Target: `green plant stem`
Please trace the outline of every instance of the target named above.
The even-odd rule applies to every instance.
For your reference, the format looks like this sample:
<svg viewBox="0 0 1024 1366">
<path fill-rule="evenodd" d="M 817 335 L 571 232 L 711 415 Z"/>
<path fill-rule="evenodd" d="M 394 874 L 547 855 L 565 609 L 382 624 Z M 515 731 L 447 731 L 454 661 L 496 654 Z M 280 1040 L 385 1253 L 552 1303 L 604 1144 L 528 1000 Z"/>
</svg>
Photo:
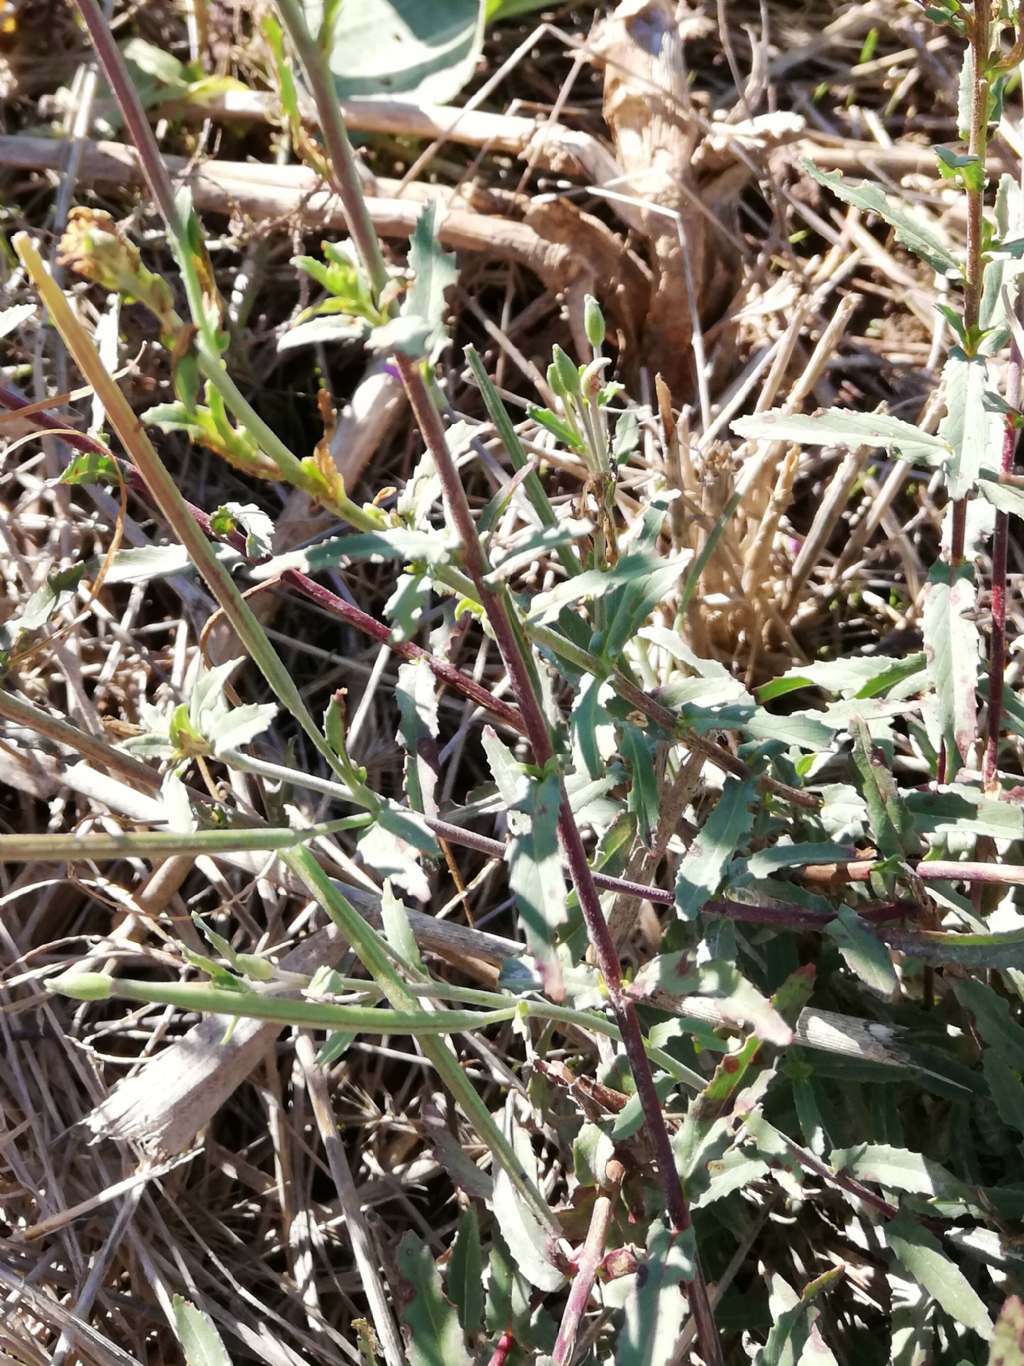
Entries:
<svg viewBox="0 0 1024 1366">
<path fill-rule="evenodd" d="M 393 963 L 385 944 L 320 867 L 307 847 L 282 851 L 280 857 L 306 885 L 350 944 L 363 965 L 375 980 L 394 1009 L 407 1014 L 417 1012 L 416 999 Z M 525 1171 L 510 1142 L 460 1066 L 457 1058 L 445 1041 L 436 1037 L 427 1036 L 421 1039 L 421 1049 L 476 1131 L 545 1228 L 557 1234 L 559 1225 L 546 1200 Z"/>
<path fill-rule="evenodd" d="M 379 518 L 348 499 L 332 500 L 319 488 L 313 489 L 300 461 L 251 406 L 230 377 L 222 359 L 215 327 L 204 304 L 202 287 L 188 236 L 188 225 L 182 218 L 171 181 L 137 92 L 107 22 L 95 0 L 75 0 L 138 154 L 141 170 L 166 227 L 175 259 L 181 272 L 192 320 L 197 330 L 194 345 L 200 371 L 215 388 L 235 418 L 248 430 L 277 466 L 282 479 L 321 498 L 331 510 L 364 531 L 379 528 Z M 172 319 L 179 329 L 184 325 L 179 318 Z"/>
<path fill-rule="evenodd" d="M 242 644 L 282 705 L 291 713 L 334 772 L 338 772 L 338 760 L 309 711 L 293 678 L 267 637 L 265 631 L 192 516 L 173 478 L 161 461 L 142 426 L 97 351 L 95 345 L 78 320 L 26 233 L 17 233 L 11 242 L 38 292 L 52 322 L 88 383 L 93 387 L 119 439 L 142 476 L 156 504 L 196 566 Z"/>
<path fill-rule="evenodd" d="M 434 462 L 451 520 L 460 540 L 464 564 L 492 629 L 516 698 L 537 766 L 555 767 L 554 745 L 534 686 L 534 669 L 520 629 L 508 607 L 507 591 L 495 592 L 485 583 L 487 566 L 472 514 L 437 411 L 418 365 L 398 353 L 394 357 L 416 421 Z M 619 960 L 606 922 L 581 837 L 560 774 L 561 800 L 557 827 L 586 926 L 622 1034 L 623 1044 L 641 1103 L 646 1129 L 654 1150 L 669 1218 L 679 1232 L 691 1225 L 689 1206 L 680 1180 L 634 1005 L 623 992 Z M 323 127 L 335 126 L 345 143 L 332 169 L 347 203 L 362 197 L 338 104 L 329 89 L 325 55 L 313 44 L 300 49 Z M 698 1254 L 688 1293 L 706 1366 L 721 1366 L 724 1356 Z M 277 0 L 287 25 L 289 8 L 294 15 L 298 0 Z"/>
<path fill-rule="evenodd" d="M 984 171 L 988 145 L 989 69 L 991 41 L 991 0 L 975 0 L 969 34 L 972 68 L 971 109 L 968 152 L 982 167 L 981 185 L 972 188 L 969 184 L 966 189 L 967 228 L 964 297 L 964 326 L 969 338 L 978 326 L 983 288 L 984 257 L 983 248 L 985 188 L 988 181 Z M 949 557 L 954 569 L 962 563 L 965 552 L 967 500 L 963 498 L 954 502 Z"/>
<path fill-rule="evenodd" d="M 466 495 L 447 444 L 440 417 L 414 364 L 400 355 L 395 358 L 417 423 L 433 458 L 453 524 L 460 539 L 464 561 L 492 629 L 524 721 L 536 765 L 544 769 L 556 763 L 550 731 L 535 692 L 532 671 L 503 594 L 494 593 L 485 582 L 487 566 Z M 559 772 L 561 795 L 558 822 L 559 834 L 588 933 L 621 1034 L 621 1038 L 640 1101 L 647 1132 L 653 1147 L 669 1218 L 677 1231 L 685 1231 L 691 1224 L 689 1206 L 678 1173 L 634 1005 L 623 991 L 620 967 L 580 834 Z M 710 1366 L 724 1360 L 699 1257 L 689 1293 L 702 1353 Z"/>
<path fill-rule="evenodd" d="M 323 54 L 310 32 L 299 0 L 275 0 L 276 6 L 306 74 L 320 119 L 320 129 L 326 148 L 333 187 L 341 199 L 352 239 L 378 301 L 388 281 L 388 273 L 377 235 L 361 192 L 356 162 L 343 120 L 331 73 Z"/>
</svg>

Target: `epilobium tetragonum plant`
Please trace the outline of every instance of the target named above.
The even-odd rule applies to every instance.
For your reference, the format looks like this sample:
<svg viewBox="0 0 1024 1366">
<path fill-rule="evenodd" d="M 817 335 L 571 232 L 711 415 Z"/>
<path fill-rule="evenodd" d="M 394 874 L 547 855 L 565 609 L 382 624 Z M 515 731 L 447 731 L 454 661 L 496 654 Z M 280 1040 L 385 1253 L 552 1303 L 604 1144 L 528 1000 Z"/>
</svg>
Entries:
<svg viewBox="0 0 1024 1366">
<path fill-rule="evenodd" d="M 676 491 L 666 477 L 631 525 L 621 519 L 619 478 L 652 421 L 609 375 L 604 316 L 596 298 L 583 303 L 581 356 L 556 347 L 525 437 L 472 346 L 463 359 L 511 474 L 475 514 L 459 460 L 480 432 L 452 416 L 438 363 L 449 344 L 445 308 L 458 271 L 437 205 L 422 210 L 403 271 L 386 261 L 365 205 L 324 53 L 296 0 L 277 0 L 282 24 L 264 27 L 296 147 L 322 170 L 344 203 L 351 237 L 293 263 L 325 291 L 297 320 L 284 344 L 359 345 L 390 358 L 422 437 L 422 458 L 393 506 L 352 501 L 323 439 L 312 456 L 297 457 L 255 412 L 233 380 L 220 300 L 194 208 L 172 190 L 147 121 L 95 0 L 78 1 L 176 254 L 190 319 L 115 226 L 97 214 L 74 217 L 63 250 L 68 266 L 152 311 L 172 360 L 176 400 L 147 414 L 150 428 L 183 433 L 251 476 L 285 481 L 319 501 L 345 529 L 308 547 L 271 556 L 271 528 L 258 502 L 202 511 L 187 503 L 25 235 L 15 246 L 129 458 L 123 465 L 99 448 L 105 473 L 142 489 L 170 523 L 264 682 L 324 762 L 315 774 L 249 752 L 277 709 L 228 704 L 231 663 L 192 671 L 184 698 L 149 712 L 134 749 L 169 765 L 161 795 L 169 831 L 75 837 L 73 857 L 101 861 L 141 852 L 273 851 L 345 937 L 365 975 L 293 973 L 268 956 L 243 953 L 200 918 L 210 955 L 182 945 L 181 962 L 209 979 L 159 982 L 97 972 L 56 978 L 55 987 L 88 1003 L 116 997 L 327 1032 L 331 1060 L 359 1033 L 412 1036 L 454 1103 L 452 1126 L 487 1157 L 449 1163 L 463 1208 L 443 1261 L 410 1229 L 388 1256 L 396 1278 L 389 1301 L 366 1285 L 383 1358 L 398 1366 L 396 1319 L 413 1363 L 594 1361 L 657 1366 L 696 1350 L 703 1361 L 986 1360 L 997 1308 L 1018 1270 L 1011 1228 L 1022 1198 L 1000 1163 L 1022 1140 L 1024 929 L 1011 895 L 995 908 L 964 893 L 1024 882 L 1010 852 L 1024 836 L 1020 806 L 1005 800 L 998 736 L 1024 713 L 1003 686 L 1007 517 L 1024 509 L 1011 469 L 1020 402 L 1017 291 L 1024 238 L 1021 192 L 1007 176 L 988 206 L 987 140 L 1020 51 L 1015 16 L 985 0 L 933 6 L 928 14 L 966 44 L 960 115 L 965 149 L 939 148 L 940 170 L 964 194 L 968 232 L 962 256 L 931 222 L 886 191 L 807 170 L 844 202 L 883 218 L 906 247 L 960 291 L 947 313 L 946 417 L 934 433 L 883 413 L 761 414 L 732 424 L 747 440 L 874 448 L 944 472 L 950 524 L 923 601 L 923 654 L 811 662 L 752 692 L 718 663 L 698 656 L 678 628 L 743 491 L 728 501 L 699 555 L 662 548 Z M 378 792 L 352 751 L 342 695 L 315 718 L 231 574 L 276 579 L 399 655 L 395 723 L 406 766 L 401 799 Z M 442 978 L 421 951 L 423 921 L 402 900 L 427 900 L 432 868 L 459 843 L 504 862 L 523 945 L 485 989 Z M 441 805 L 436 764 L 441 685 L 488 713 L 480 744 L 492 784 L 457 809 Z M 347 813 L 309 829 L 286 801 L 272 825 L 186 784 L 215 765 L 321 794 Z M 504 698 L 415 641 L 435 604 L 496 648 L 510 685 Z M 315 842 L 346 830 L 383 883 L 378 932 L 328 871 Z M 501 1104 L 462 1066 L 459 1038 L 510 1026 L 524 1062 Z M 800 1231 L 799 1285 L 770 1268 L 756 1316 L 733 1279 L 767 1264 L 762 1238 L 773 1217 Z M 382 621 L 323 586 L 317 576 L 366 560 L 396 569 Z M 822 1250 L 850 1227 L 892 1316 L 869 1312 Z M 977 549 L 994 524 L 993 631 L 987 680 L 975 611 Z M 620 958 L 644 900 L 665 909 L 661 941 L 634 972 Z M 321 144 L 302 132 L 287 36 L 320 113 Z M 551 500 L 543 458 L 556 456 L 580 484 L 568 515 Z M 178 1303 L 175 1327 L 225 1351 L 201 1311 Z M 817 710 L 772 711 L 776 699 L 813 685 L 829 699 Z M 469 828 L 480 812 L 501 812 L 507 841 Z M 930 781 L 907 785 L 896 760 L 926 757 Z M 978 694 L 988 690 L 982 773 L 978 774 Z M 1005 346 L 1013 348 L 1006 394 L 995 393 Z M 539 1162 L 541 1141 L 562 1163 L 555 1181 Z M 360 1347 L 374 1360 L 373 1332 L 363 1326 Z M 522 577 L 541 561 L 543 585 Z"/>
</svg>

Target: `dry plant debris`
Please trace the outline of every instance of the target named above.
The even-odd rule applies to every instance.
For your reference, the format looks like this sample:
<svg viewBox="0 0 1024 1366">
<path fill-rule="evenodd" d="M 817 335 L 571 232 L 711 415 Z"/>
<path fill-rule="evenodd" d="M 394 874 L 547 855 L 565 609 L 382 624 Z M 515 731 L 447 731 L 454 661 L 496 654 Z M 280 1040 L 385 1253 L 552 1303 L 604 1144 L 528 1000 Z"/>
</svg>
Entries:
<svg viewBox="0 0 1024 1366">
<path fill-rule="evenodd" d="M 1019 1160 L 1024 1134 L 1024 698 L 1019 694 L 1021 310 L 1024 11 L 1004 0 L 792 5 L 779 0 L 626 0 L 603 6 L 479 0 L 113 6 L 8 0 L 0 15 L 2 269 L 0 457 L 0 1359 L 17 1363 L 610 1364 L 1024 1362 Z"/>
</svg>

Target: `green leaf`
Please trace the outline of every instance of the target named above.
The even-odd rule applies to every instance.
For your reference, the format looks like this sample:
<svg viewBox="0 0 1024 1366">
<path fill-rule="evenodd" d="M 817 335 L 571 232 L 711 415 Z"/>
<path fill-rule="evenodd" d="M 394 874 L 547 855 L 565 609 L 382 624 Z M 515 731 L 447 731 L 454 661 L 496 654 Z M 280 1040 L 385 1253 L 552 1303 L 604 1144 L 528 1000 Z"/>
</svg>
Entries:
<svg viewBox="0 0 1024 1366">
<path fill-rule="evenodd" d="M 901 952 L 928 962 L 944 965 L 957 965 L 974 971 L 985 970 L 1024 969 L 1024 931 L 1019 930 L 1002 932 L 966 934 L 924 931 L 905 931 L 886 930 L 885 941 Z"/>
<path fill-rule="evenodd" d="M 614 1144 L 605 1129 L 594 1121 L 582 1124 L 573 1141 L 573 1169 L 576 1180 L 581 1186 L 598 1187 L 604 1185 L 606 1164 L 614 1155 Z"/>
<path fill-rule="evenodd" d="M 482 1255 L 479 1225 L 475 1209 L 471 1204 L 462 1210 L 447 1269 L 446 1286 L 449 1298 L 457 1308 L 462 1329 L 471 1339 L 480 1331 L 483 1312 Z"/>
<path fill-rule="evenodd" d="M 305 549 L 277 556 L 253 570 L 253 577 L 258 580 L 272 578 L 289 569 L 312 574 L 337 567 L 349 560 L 398 561 L 437 563 L 450 553 L 451 543 L 447 535 L 437 531 L 429 532 L 403 528 L 391 528 L 377 532 L 365 532 L 329 538 Z"/>
<path fill-rule="evenodd" d="M 152 44 L 140 38 L 132 38 L 122 46 L 122 53 L 125 59 L 140 71 L 154 78 L 163 85 L 172 89 L 178 86 L 184 87 L 186 83 L 184 65 L 164 47 Z"/>
<path fill-rule="evenodd" d="M 528 619 L 531 623 L 546 623 L 557 618 L 563 608 L 584 599 L 594 600 L 625 584 L 642 583 L 643 592 L 638 603 L 633 605 L 631 620 L 636 620 L 637 611 L 644 607 L 642 621 L 675 582 L 682 570 L 693 556 L 687 551 L 668 560 L 658 554 L 641 552 L 624 556 L 614 568 L 587 570 L 558 584 L 554 588 L 531 597 Z M 616 639 L 621 632 L 616 627 Z"/>
<path fill-rule="evenodd" d="M 437 686 L 433 673 L 422 659 L 414 659 L 399 666 L 395 697 L 400 711 L 399 736 L 405 755 L 405 781 L 408 803 L 413 810 L 428 815 L 436 810 L 434 795 L 438 775 L 429 758 L 438 732 L 438 705 Z"/>
<path fill-rule="evenodd" d="M 524 538 L 517 538 L 516 542 L 505 554 L 495 554 L 492 570 L 485 576 L 484 582 L 490 587 L 496 587 L 519 569 L 529 566 L 534 560 L 552 550 L 563 549 L 593 532 L 595 526 L 590 520 L 564 518 L 558 525 L 533 530 Z M 575 570 L 580 568 L 576 561 Z"/>
<path fill-rule="evenodd" d="M 210 1316 L 182 1297 L 175 1294 L 172 1301 L 175 1333 L 184 1355 L 186 1366 L 231 1366 L 230 1357 Z"/>
<path fill-rule="evenodd" d="M 1003 437 L 1004 419 L 998 412 L 991 411 L 985 400 L 989 382 L 987 362 L 983 356 L 969 358 L 958 348 L 953 348 L 944 370 L 946 392 L 947 414 L 939 428 L 939 434 L 954 452 L 947 464 L 948 493 L 951 499 L 963 498 L 972 491 L 983 468 L 998 468 Z"/>
<path fill-rule="evenodd" d="M 397 1297 L 402 1322 L 408 1333 L 407 1343 L 410 1366 L 470 1366 L 471 1362 L 454 1308 L 443 1294 L 441 1279 L 429 1250 L 413 1231 L 406 1229 L 395 1253 L 400 1282 Z"/>
<path fill-rule="evenodd" d="M 218 535 L 225 536 L 237 531 L 244 534 L 246 555 L 253 559 L 264 559 L 271 554 L 274 525 L 270 517 L 257 505 L 229 502 L 216 508 L 210 516 L 211 529 Z"/>
<path fill-rule="evenodd" d="M 978 482 L 978 492 L 998 510 L 1011 515 L 1024 518 L 1024 489 L 1012 485 L 1000 483 L 997 478 L 983 471 Z"/>
<path fill-rule="evenodd" d="M 408 969 L 422 972 L 424 968 L 418 945 L 411 927 L 406 906 L 394 893 L 389 879 L 385 879 L 381 895 L 381 917 L 386 940 L 395 954 Z"/>
<path fill-rule="evenodd" d="M 466 346 L 464 356 L 482 397 L 488 416 L 493 423 L 513 469 L 517 471 L 529 467 L 529 459 L 506 408 L 475 347 Z M 523 489 L 544 528 L 555 528 L 559 522 L 539 475 L 535 469 L 530 469 L 523 480 Z M 577 574 L 580 569 L 579 560 L 567 546 L 557 546 L 556 553 L 567 574 Z"/>
<path fill-rule="evenodd" d="M 829 1157 L 833 1171 L 846 1173 L 859 1180 L 875 1183 L 889 1190 L 929 1196 L 945 1200 L 958 1200 L 963 1198 L 967 1189 L 965 1185 L 939 1164 L 921 1154 L 901 1148 L 874 1144 L 862 1144 L 845 1149 L 833 1149 Z"/>
<path fill-rule="evenodd" d="M 975 789 L 956 784 L 947 784 L 941 789 L 926 791 L 910 791 L 905 794 L 905 804 L 912 817 L 915 829 L 924 834 L 951 836 L 958 834 L 986 835 L 994 839 L 1011 840 L 1024 838 L 1024 810 L 1019 805 L 987 797 Z"/>
<path fill-rule="evenodd" d="M 822 865 L 852 861 L 857 855 L 852 846 L 827 842 L 778 845 L 760 851 L 746 860 L 746 869 L 749 875 L 755 878 L 767 877 L 783 868 Z"/>
<path fill-rule="evenodd" d="M 531 418 L 550 432 L 568 448 L 578 452 L 585 449 L 585 444 L 570 424 L 548 408 L 537 407 L 533 406 L 528 409 L 528 413 Z"/>
<path fill-rule="evenodd" d="M 624 1321 L 616 1345 L 615 1366 L 662 1366 L 671 1359 L 688 1309 L 681 1285 L 694 1276 L 696 1248 L 692 1227 L 680 1234 L 672 1233 L 662 1219 L 655 1219 L 650 1226 L 647 1238 L 647 1254 L 636 1277 L 636 1283 L 625 1305 Z"/>
<path fill-rule="evenodd" d="M 843 1274 L 843 1268 L 837 1267 L 819 1277 L 806 1286 L 799 1297 L 780 1276 L 772 1275 L 772 1309 L 777 1315 L 765 1346 L 756 1357 L 754 1366 L 797 1366 L 801 1361 L 808 1362 L 807 1354 L 818 1314 L 813 1302 L 820 1293 L 831 1286 Z M 835 1360 L 826 1347 L 823 1354 L 820 1350 L 815 1353 L 818 1363 Z"/>
<path fill-rule="evenodd" d="M 988 1046 L 1002 1052 L 1009 1060 L 1016 1062 L 1024 1061 L 1024 1027 L 1012 1018 L 1008 1001 L 988 985 L 972 979 L 962 979 L 953 983 L 956 995 L 962 1006 L 973 1014 L 975 1027 Z"/>
<path fill-rule="evenodd" d="M 561 974 L 556 951 L 557 941 L 569 924 L 567 897 L 558 843 L 557 826 L 562 786 L 555 774 L 541 780 L 528 779 L 527 795 L 508 813 L 508 825 L 512 838 L 508 847 L 509 883 L 514 895 L 529 950 L 536 957 L 547 991 L 558 990 Z"/>
<path fill-rule="evenodd" d="M 425 320 L 429 326 L 428 351 L 438 345 L 446 336 L 444 319 L 446 304 L 446 292 L 457 284 L 458 274 L 455 254 L 442 251 L 438 235 L 439 215 L 444 211 L 439 200 L 435 199 L 423 207 L 410 238 L 409 266 L 413 273 L 413 284 L 403 304 L 403 311 Z"/>
<path fill-rule="evenodd" d="M 647 844 L 651 843 L 652 833 L 657 827 L 660 810 L 660 795 L 654 762 L 656 743 L 647 733 L 632 725 L 624 724 L 619 730 L 623 758 L 629 766 L 631 777 L 628 795 L 628 810 L 636 817 L 641 839 Z"/>
<path fill-rule="evenodd" d="M 939 1241 L 927 1230 L 907 1216 L 902 1214 L 882 1226 L 882 1233 L 888 1245 L 908 1274 L 958 1323 L 970 1329 L 986 1340 L 993 1337 L 993 1325 L 984 1304 L 958 1267 L 942 1250 Z"/>
<path fill-rule="evenodd" d="M 768 1164 L 761 1158 L 750 1154 L 736 1146 L 720 1159 L 709 1160 L 706 1169 L 709 1184 L 691 1202 L 692 1209 L 703 1208 L 766 1177 L 770 1171 Z"/>
<path fill-rule="evenodd" d="M 939 560 L 932 566 L 925 589 L 922 622 L 928 677 L 934 688 L 942 737 L 955 746 L 961 757 L 966 760 L 977 735 L 977 686 L 980 652 L 980 633 L 972 615 L 977 604 L 972 565 L 965 563 L 955 567 Z"/>
<path fill-rule="evenodd" d="M 565 1285 L 565 1276 L 554 1264 L 549 1254 L 550 1235 L 515 1189 L 503 1167 L 495 1175 L 492 1204 L 495 1220 L 521 1274 L 537 1289 L 550 1294 Z M 524 1168 L 533 1179 L 536 1175 L 536 1166 L 529 1138 L 513 1120 L 511 1136 L 512 1145 Z"/>
<path fill-rule="evenodd" d="M 839 906 L 835 919 L 824 927 L 825 932 L 835 941 L 846 964 L 870 989 L 890 1001 L 895 1000 L 899 990 L 899 982 L 888 951 L 861 921 L 854 910 L 847 906 Z"/>
<path fill-rule="evenodd" d="M 1024 1082 L 1019 1065 L 1024 1065 L 1024 1059 L 1018 1054 L 1017 1065 L 1013 1065 L 997 1050 L 990 1048 L 984 1051 L 982 1060 L 983 1072 L 994 1104 L 1003 1122 L 1024 1134 Z"/>
<path fill-rule="evenodd" d="M 386 617 L 392 624 L 395 638 L 399 641 L 407 641 L 416 634 L 429 603 L 432 589 L 429 577 L 425 573 L 416 572 L 398 575 L 394 589 L 385 604 L 384 611 Z"/>
<path fill-rule="evenodd" d="M 888 195 L 877 185 L 866 182 L 856 185 L 849 184 L 839 172 L 831 173 L 823 172 L 806 159 L 802 166 L 813 179 L 836 195 L 842 202 L 879 216 L 896 231 L 897 240 L 922 259 L 938 274 L 959 277 L 962 273 L 962 267 L 945 240 L 930 224 L 913 213 L 902 200 Z"/>
<path fill-rule="evenodd" d="M 549 0 L 486 0 L 486 16 L 488 24 L 520 16 L 547 7 Z"/>
<path fill-rule="evenodd" d="M 759 1039 L 784 1047 L 793 1041 L 793 1032 L 778 1011 L 738 970 L 733 963 L 723 960 L 713 960 L 701 965 L 698 971 L 699 982 L 698 995 L 716 999 L 725 1021 L 751 1027 Z"/>
<path fill-rule="evenodd" d="M 965 188 L 972 191 L 981 191 L 985 183 L 985 168 L 983 160 L 975 155 L 957 152 L 944 146 L 937 146 L 935 150 L 939 163 L 939 169 L 944 178 L 959 179 Z"/>
<path fill-rule="evenodd" d="M 111 457 L 97 452 L 92 451 L 79 454 L 73 458 L 61 474 L 59 483 L 70 485 L 105 483 L 115 485 L 120 483 L 119 471 L 116 461 Z"/>
<path fill-rule="evenodd" d="M 840 697 L 853 698 L 871 698 L 919 670 L 924 665 L 924 655 L 919 653 L 901 659 L 884 656 L 857 657 L 825 661 L 816 661 L 808 665 L 797 665 L 757 689 L 758 700 L 763 704 L 796 690 L 813 686 Z"/>
<path fill-rule="evenodd" d="M 421 102 L 446 103 L 452 100 L 474 73 L 482 44 L 485 10 L 482 0 L 409 0 L 360 0 L 343 4 L 334 24 L 329 60 L 339 98 L 398 95 Z M 319 32 L 323 13 L 322 0 L 303 0 L 310 32 Z"/>
<path fill-rule="evenodd" d="M 694 919 L 704 905 L 719 889 L 730 861 L 752 826 L 753 820 L 751 805 L 757 794 L 756 780 L 741 782 L 734 778 L 727 778 L 717 803 L 680 865 L 675 888 L 675 902 L 678 913 L 685 921 Z"/>
<path fill-rule="evenodd" d="M 854 742 L 853 757 L 861 782 L 861 789 L 867 805 L 871 832 L 880 853 L 884 858 L 902 858 L 918 851 L 918 842 L 909 814 L 886 763 L 883 752 L 873 744 L 869 731 L 863 722 L 855 717 L 851 724 L 851 733 Z"/>
<path fill-rule="evenodd" d="M 322 313 L 310 319 L 297 323 L 282 334 L 277 343 L 277 351 L 281 353 L 305 346 L 340 343 L 361 343 L 370 335 L 366 322 L 346 314 Z"/>
<path fill-rule="evenodd" d="M 379 876 L 389 877 L 419 901 L 428 901 L 430 893 L 429 881 L 420 865 L 420 854 L 436 857 L 439 852 L 436 839 L 426 827 L 417 822 L 413 812 L 403 811 L 390 802 L 375 813 L 375 822 L 358 841 L 357 850 L 364 863 Z"/>
<path fill-rule="evenodd" d="M 749 438 L 796 442 L 805 445 L 835 446 L 851 449 L 867 446 L 882 448 L 909 462 L 937 466 L 949 459 L 950 449 L 944 441 L 899 419 L 882 414 L 864 414 L 835 408 L 812 415 L 793 415 L 780 410 L 773 410 L 733 421 L 730 428 L 738 435 Z"/>
</svg>

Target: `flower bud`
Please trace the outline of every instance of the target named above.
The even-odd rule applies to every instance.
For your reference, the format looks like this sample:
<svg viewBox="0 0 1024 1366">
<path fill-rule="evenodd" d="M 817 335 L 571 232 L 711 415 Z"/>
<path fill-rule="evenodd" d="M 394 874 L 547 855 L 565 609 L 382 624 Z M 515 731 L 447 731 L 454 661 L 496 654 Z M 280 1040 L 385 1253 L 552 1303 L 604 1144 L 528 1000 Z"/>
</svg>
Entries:
<svg viewBox="0 0 1024 1366">
<path fill-rule="evenodd" d="M 602 346 L 606 336 L 606 325 L 604 315 L 599 303 L 594 296 L 587 294 L 584 301 L 584 327 L 587 338 L 591 346 L 596 350 Z"/>
<path fill-rule="evenodd" d="M 556 344 L 553 348 L 553 363 L 559 379 L 559 392 L 571 395 L 578 395 L 580 391 L 580 381 L 578 368 L 563 348 Z"/>
<path fill-rule="evenodd" d="M 73 971 L 47 980 L 44 984 L 49 991 L 84 1001 L 101 1000 L 109 999 L 112 994 L 112 980 L 107 974 L 91 972 L 77 973 Z"/>
</svg>

